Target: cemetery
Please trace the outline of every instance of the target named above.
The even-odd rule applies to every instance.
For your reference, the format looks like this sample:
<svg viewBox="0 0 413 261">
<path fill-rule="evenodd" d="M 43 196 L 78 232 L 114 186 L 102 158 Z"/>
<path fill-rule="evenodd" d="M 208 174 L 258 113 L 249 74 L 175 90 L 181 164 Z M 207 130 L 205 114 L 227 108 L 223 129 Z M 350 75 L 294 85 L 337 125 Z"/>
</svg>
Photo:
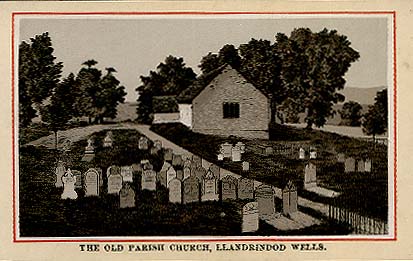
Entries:
<svg viewBox="0 0 413 261">
<path fill-rule="evenodd" d="M 171 149 L 163 148 L 159 141 L 151 141 L 134 130 L 114 130 L 97 132 L 85 139 L 73 143 L 70 148 L 57 151 L 43 147 L 28 146 L 21 148 L 19 173 L 20 192 L 19 225 L 22 236 L 130 236 L 181 235 L 298 235 L 327 234 L 340 235 L 351 233 L 351 229 L 347 226 L 297 204 L 297 189 L 294 181 L 290 181 L 280 195 L 270 186 L 249 178 L 236 175 L 230 175 L 218 166 L 196 155 L 177 155 Z M 238 162 L 247 149 L 239 143 L 240 147 L 233 151 L 238 154 L 234 159 L 241 167 L 243 173 L 249 173 L 250 167 L 249 162 Z"/>
</svg>

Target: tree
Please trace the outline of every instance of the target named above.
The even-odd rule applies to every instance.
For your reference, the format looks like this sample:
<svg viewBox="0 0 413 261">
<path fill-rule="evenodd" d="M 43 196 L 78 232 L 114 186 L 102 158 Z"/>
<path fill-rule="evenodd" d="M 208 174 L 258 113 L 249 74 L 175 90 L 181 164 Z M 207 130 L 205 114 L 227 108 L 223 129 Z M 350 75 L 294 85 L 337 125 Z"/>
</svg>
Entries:
<svg viewBox="0 0 413 261">
<path fill-rule="evenodd" d="M 58 131 L 64 128 L 64 127 L 72 117 L 73 106 L 73 97 L 71 91 L 71 89 L 75 81 L 73 76 L 75 75 L 71 74 L 59 84 L 57 86 L 54 90 L 50 98 L 50 103 L 42 107 L 40 111 L 42 116 L 42 121 L 48 124 L 49 128 L 55 133 L 55 147 L 57 150 L 57 135 Z"/>
<path fill-rule="evenodd" d="M 241 58 L 239 55 L 238 51 L 233 45 L 227 44 L 226 44 L 219 50 L 218 54 L 215 54 L 210 52 L 205 56 L 202 58 L 200 63 L 198 66 L 201 70 L 203 74 L 207 74 L 212 71 L 220 67 L 225 64 L 227 64 L 231 65 L 234 69 L 238 69 L 241 65 Z"/>
<path fill-rule="evenodd" d="M 167 56 L 164 63 L 160 63 L 157 67 L 156 71 L 150 71 L 149 76 L 141 76 L 142 85 L 136 88 L 138 92 L 138 103 L 137 112 L 138 116 L 137 121 L 144 123 L 151 123 L 153 110 L 152 99 L 155 96 L 160 96 L 177 95 L 180 93 L 192 84 L 196 78 L 196 75 L 191 68 L 186 66 L 182 58 L 178 58 L 171 56 Z"/>
<path fill-rule="evenodd" d="M 375 141 L 375 136 L 377 135 L 384 134 L 387 130 L 388 126 L 387 124 L 388 120 L 387 97 L 387 89 L 377 92 L 374 105 L 370 105 L 368 109 L 367 113 L 365 113 L 362 125 L 363 127 L 363 132 L 367 135 L 373 135 L 373 141 Z"/>
<path fill-rule="evenodd" d="M 33 107 L 34 105 L 39 110 L 44 100 L 51 95 L 52 90 L 57 86 L 62 70 L 63 66 L 61 62 L 55 62 L 56 57 L 53 54 L 54 48 L 53 50 L 51 39 L 47 32 L 30 39 L 30 43 L 22 42 L 19 46 L 19 110 L 19 123 L 23 126 L 27 126 L 31 121 L 35 117 L 36 113 Z"/>
<path fill-rule="evenodd" d="M 296 104 L 300 104 L 296 113 L 301 112 L 306 112 L 305 120 L 307 124 L 307 128 L 311 129 L 313 125 L 320 127 L 326 124 L 326 118 L 334 115 L 333 105 L 344 100 L 344 96 L 336 92 L 344 88 L 345 81 L 344 76 L 351 64 L 359 58 L 358 52 L 351 48 L 351 44 L 347 37 L 339 34 L 336 30 L 330 30 L 325 29 L 317 33 L 313 33 L 309 28 L 298 28 L 293 31 L 289 37 L 279 33 L 276 37 L 278 52 L 282 60 L 281 79 L 282 83 L 288 92 L 290 97 L 297 100 Z"/>
<path fill-rule="evenodd" d="M 341 118 L 341 120 L 340 125 L 353 126 L 360 126 L 361 124 L 362 112 L 361 114 L 362 108 L 362 107 L 358 102 L 352 101 L 350 101 L 343 104 L 342 110 L 339 111 Z"/>
</svg>

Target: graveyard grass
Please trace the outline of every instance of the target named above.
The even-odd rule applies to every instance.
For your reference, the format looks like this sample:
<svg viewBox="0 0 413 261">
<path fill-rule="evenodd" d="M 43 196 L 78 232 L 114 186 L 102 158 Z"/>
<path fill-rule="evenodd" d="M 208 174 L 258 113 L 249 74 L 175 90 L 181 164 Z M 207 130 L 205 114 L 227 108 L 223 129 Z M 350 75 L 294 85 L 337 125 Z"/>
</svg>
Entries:
<svg viewBox="0 0 413 261">
<path fill-rule="evenodd" d="M 107 131 L 95 133 L 91 136 L 95 141 L 96 156 L 91 162 L 80 162 L 87 144 L 86 139 L 74 143 L 70 152 L 63 155 L 45 147 L 24 146 L 20 147 L 19 156 L 19 228 L 21 237 L 42 237 L 125 236 L 162 236 L 197 235 L 215 235 L 220 236 L 241 235 L 241 213 L 242 205 L 248 202 L 240 200 L 217 202 L 205 202 L 186 204 L 173 204 L 168 202 L 168 190 L 158 185 L 157 192 L 140 191 L 139 185 L 134 183 L 133 187 L 136 194 L 136 208 L 119 209 L 119 196 L 107 195 L 105 186 L 99 197 L 84 197 L 84 192 L 80 189 L 76 190 L 79 196 L 77 200 L 61 200 L 60 196 L 63 189 L 55 187 L 55 169 L 57 160 L 63 158 L 71 169 L 79 170 L 83 173 L 92 167 L 99 167 L 103 169 L 103 178 L 106 179 L 106 168 L 112 165 L 124 166 L 139 162 L 143 158 L 150 159 L 156 171 L 161 168 L 162 161 L 146 152 L 138 151 L 139 132 L 132 130 L 114 130 L 113 132 L 117 145 L 110 149 L 102 149 L 102 142 Z M 277 230 L 260 220 L 260 229 L 254 233 L 248 233 L 245 235 L 284 235 L 288 234 L 301 235 L 340 235 L 350 233 L 348 227 L 334 223 L 319 216 L 323 224 L 291 232 Z M 314 215 L 308 208 L 299 210 Z"/>
<path fill-rule="evenodd" d="M 151 130 L 209 161 L 229 170 L 247 177 L 283 188 L 290 179 L 297 185 L 299 196 L 318 202 L 340 206 L 366 216 L 383 220 L 387 220 L 388 211 L 387 154 L 387 146 L 379 144 L 373 145 L 372 143 L 332 133 L 315 130 L 306 130 L 282 125 L 272 126 L 270 133 L 270 140 L 249 140 L 232 137 L 222 137 L 191 132 L 187 127 L 181 124 L 153 124 Z M 269 156 L 262 155 L 259 151 L 262 145 L 269 145 L 273 147 L 292 146 L 307 146 L 311 145 L 317 147 L 317 160 L 312 161 L 317 165 L 317 185 L 343 193 L 334 200 L 303 190 L 304 168 L 307 161 L 298 160 L 298 149 L 294 155 L 286 155 L 274 151 L 275 155 Z M 228 160 L 218 162 L 217 157 L 220 144 L 227 142 L 234 144 L 239 141 L 245 142 L 247 150 L 243 155 L 242 160 L 249 161 L 251 166 L 249 174 L 242 173 L 242 164 Z M 373 160 L 373 171 L 369 173 L 344 173 L 344 167 L 337 160 L 336 155 L 341 152 L 356 158 L 361 156 L 368 157 Z"/>
</svg>

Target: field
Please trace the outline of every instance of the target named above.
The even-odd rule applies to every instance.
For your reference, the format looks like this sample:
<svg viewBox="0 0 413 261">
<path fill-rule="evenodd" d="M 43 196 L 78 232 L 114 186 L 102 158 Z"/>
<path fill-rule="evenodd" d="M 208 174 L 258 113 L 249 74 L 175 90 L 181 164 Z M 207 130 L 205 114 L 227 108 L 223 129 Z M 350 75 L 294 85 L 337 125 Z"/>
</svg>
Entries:
<svg viewBox="0 0 413 261">
<path fill-rule="evenodd" d="M 91 162 L 87 163 L 80 161 L 87 143 L 85 139 L 75 142 L 70 152 L 63 154 L 44 147 L 25 146 L 20 148 L 19 185 L 19 228 L 21 237 L 37 237 L 41 236 L 50 237 L 62 236 L 66 237 L 85 236 L 108 236 L 205 235 L 217 235 L 224 236 L 241 234 L 241 206 L 247 202 L 241 200 L 214 202 L 205 202 L 186 204 L 172 204 L 168 202 L 167 190 L 159 185 L 156 192 L 142 191 L 139 182 L 134 182 L 133 187 L 136 192 L 136 208 L 120 209 L 118 196 L 108 195 L 104 186 L 99 197 L 84 197 L 84 192 L 80 189 L 76 189 L 79 196 L 78 200 L 60 200 L 62 189 L 55 187 L 55 176 L 54 171 L 57 160 L 62 159 L 68 162 L 68 166 L 84 173 L 89 167 L 99 167 L 103 169 L 103 181 L 107 184 L 106 168 L 111 165 L 130 165 L 138 162 L 144 158 L 150 159 L 156 171 L 160 169 L 162 162 L 161 157 L 157 157 L 137 149 L 138 140 L 141 134 L 134 130 L 113 130 L 116 146 L 112 149 L 104 149 L 101 142 L 106 133 L 105 131 L 95 133 L 91 135 L 96 142 L 96 156 Z M 320 217 L 322 224 L 300 230 L 290 231 L 279 231 L 261 221 L 259 230 L 253 235 L 339 235 L 351 233 L 346 227 Z M 315 215 L 310 209 L 300 208 L 304 212 Z M 23 138 L 27 141 L 33 139 L 36 135 L 30 135 L 31 138 Z M 25 130 L 26 135 L 31 131 Z"/>
</svg>

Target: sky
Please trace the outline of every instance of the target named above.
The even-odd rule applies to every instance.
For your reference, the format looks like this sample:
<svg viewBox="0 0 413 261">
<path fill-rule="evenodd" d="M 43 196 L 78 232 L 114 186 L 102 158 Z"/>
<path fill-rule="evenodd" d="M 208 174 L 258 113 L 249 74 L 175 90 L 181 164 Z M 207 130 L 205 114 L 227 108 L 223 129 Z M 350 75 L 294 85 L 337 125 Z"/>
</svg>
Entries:
<svg viewBox="0 0 413 261">
<path fill-rule="evenodd" d="M 252 38 L 269 40 L 273 42 L 275 35 L 279 32 L 289 35 L 294 28 L 306 27 L 317 33 L 324 28 L 337 30 L 339 34 L 347 35 L 352 47 L 360 53 L 360 59 L 351 66 L 345 77 L 347 82 L 345 86 L 364 88 L 386 86 L 388 81 L 388 42 L 387 19 L 383 17 L 360 17 L 320 18 L 305 16 L 296 17 L 264 16 L 247 16 L 231 15 L 214 17 L 208 16 L 137 16 L 85 16 L 20 18 L 19 23 L 19 43 L 44 32 L 49 32 L 57 61 L 63 62 L 63 77 L 67 76 L 70 72 L 77 73 L 84 61 L 91 59 L 98 61 L 97 68 L 113 67 L 118 71 L 116 75 L 128 93 L 126 97 L 126 101 L 136 101 L 137 95 L 135 88 L 141 84 L 139 77 L 148 75 L 150 70 L 155 70 L 157 65 L 169 55 L 184 58 L 184 62 L 198 74 L 199 70 L 198 65 L 203 56 L 211 52 L 215 53 L 226 44 L 233 44 L 236 48 L 241 44 L 246 43 Z"/>
</svg>

